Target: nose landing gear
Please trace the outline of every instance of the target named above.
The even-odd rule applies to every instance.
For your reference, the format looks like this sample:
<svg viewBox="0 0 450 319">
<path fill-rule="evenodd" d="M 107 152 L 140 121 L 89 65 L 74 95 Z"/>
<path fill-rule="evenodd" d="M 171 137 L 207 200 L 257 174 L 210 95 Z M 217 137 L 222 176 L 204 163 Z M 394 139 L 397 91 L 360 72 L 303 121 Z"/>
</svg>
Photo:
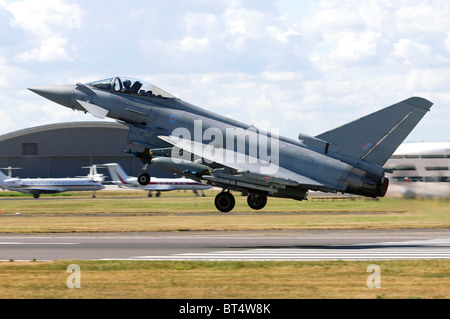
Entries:
<svg viewBox="0 0 450 319">
<path fill-rule="evenodd" d="M 150 184 L 151 178 L 149 174 L 144 172 L 145 173 L 141 173 L 138 177 L 138 182 L 141 186 L 145 186 L 149 184 Z"/>
</svg>

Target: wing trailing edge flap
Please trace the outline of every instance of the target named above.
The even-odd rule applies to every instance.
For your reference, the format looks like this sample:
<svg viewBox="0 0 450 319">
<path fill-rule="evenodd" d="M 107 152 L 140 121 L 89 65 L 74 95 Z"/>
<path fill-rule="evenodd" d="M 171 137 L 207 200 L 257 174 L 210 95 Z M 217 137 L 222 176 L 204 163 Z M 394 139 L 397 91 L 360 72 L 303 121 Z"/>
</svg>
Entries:
<svg viewBox="0 0 450 319">
<path fill-rule="evenodd" d="M 328 188 L 327 186 L 312 179 L 296 173 L 279 166 L 279 165 L 223 148 L 214 148 L 214 146 L 172 136 L 159 136 L 159 138 L 170 144 L 185 151 L 198 156 L 211 163 L 216 163 L 232 169 L 240 175 L 240 184 L 267 185 L 277 188 L 284 188 L 287 186 L 301 186 L 317 188 Z M 218 180 L 222 180 L 225 183 L 230 182 L 230 174 L 224 174 L 218 169 L 217 174 Z M 205 178 L 214 181 L 213 177 L 204 176 Z M 235 183 L 236 178 L 232 178 Z"/>
</svg>

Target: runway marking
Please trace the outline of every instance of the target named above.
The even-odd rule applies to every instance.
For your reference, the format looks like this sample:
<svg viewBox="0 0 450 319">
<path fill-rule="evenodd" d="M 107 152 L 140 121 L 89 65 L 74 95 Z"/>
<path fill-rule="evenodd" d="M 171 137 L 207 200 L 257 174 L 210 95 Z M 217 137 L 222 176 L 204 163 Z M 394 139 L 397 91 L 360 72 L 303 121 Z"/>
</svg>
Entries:
<svg viewBox="0 0 450 319">
<path fill-rule="evenodd" d="M 309 260 L 366 260 L 399 259 L 450 259 L 450 251 L 439 250 L 433 251 L 413 251 L 409 252 L 394 250 L 388 250 L 384 249 L 377 251 L 364 252 L 346 249 L 333 252 L 328 249 L 317 250 L 301 249 L 282 250 L 276 249 L 250 249 L 252 250 L 234 251 L 221 251 L 202 253 L 191 253 L 177 254 L 166 256 L 136 256 L 128 258 L 120 258 L 120 260 L 209 260 L 213 261 L 228 260 L 246 260 L 250 261 L 267 260 L 290 260 L 294 261 Z M 101 260 L 118 260 L 117 259 L 103 259 Z"/>
<path fill-rule="evenodd" d="M 436 238 L 436 239 L 414 240 L 395 242 L 383 242 L 375 244 L 375 245 L 388 246 L 405 246 L 409 245 L 414 246 L 412 245 L 425 246 L 450 246 L 450 238 Z M 355 244 L 354 246 L 374 245 L 373 243 L 369 243 L 367 244 Z"/>
<path fill-rule="evenodd" d="M 37 243 L 19 242 L 0 242 L 0 245 L 77 245 L 77 243 Z"/>
<path fill-rule="evenodd" d="M 445 250 L 441 247 L 450 247 L 450 238 L 439 238 L 441 239 L 420 240 L 359 244 L 344 246 L 349 248 L 337 248 L 344 245 L 335 245 L 327 246 L 322 249 L 313 248 L 309 249 L 305 248 L 273 249 L 254 249 L 227 251 L 218 251 L 202 253 L 186 253 L 163 256 L 137 256 L 119 259 L 122 260 L 186 260 L 235 261 L 278 261 L 287 260 L 291 261 L 326 260 L 378 260 L 411 259 L 450 259 L 450 249 Z M 105 260 L 118 260 L 116 259 L 102 259 Z M 404 246 L 402 251 L 398 249 Z"/>
</svg>

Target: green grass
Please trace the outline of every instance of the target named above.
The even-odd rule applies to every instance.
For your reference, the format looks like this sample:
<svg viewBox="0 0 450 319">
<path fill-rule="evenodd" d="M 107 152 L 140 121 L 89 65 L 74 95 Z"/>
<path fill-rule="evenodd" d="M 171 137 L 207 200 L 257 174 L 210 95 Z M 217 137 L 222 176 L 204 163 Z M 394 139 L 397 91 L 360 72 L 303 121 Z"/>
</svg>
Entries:
<svg viewBox="0 0 450 319">
<path fill-rule="evenodd" d="M 0 263 L 0 299 L 18 298 L 29 299 L 40 298 L 105 299 L 128 298 L 163 299 L 243 299 L 352 298 L 439 298 L 446 299 L 450 297 L 450 261 L 437 260 L 425 261 L 334 261 L 312 262 L 243 262 L 133 261 L 82 261 L 30 262 L 26 263 L 8 262 Z M 70 264 L 78 264 L 81 270 L 81 289 L 68 289 L 66 284 L 69 274 L 66 270 Z M 367 267 L 374 263 L 379 265 L 381 270 L 381 288 L 367 288 L 368 275 Z"/>
<path fill-rule="evenodd" d="M 395 261 L 249 262 L 152 261 L 67 261 L 41 262 L 0 262 L 0 299 L 22 298 L 27 299 L 43 298 L 98 299 L 102 298 L 199 299 L 241 299 L 356 298 L 450 298 L 450 262 L 445 260 Z M 446 200 L 405 200 L 387 198 L 378 201 L 364 200 L 311 201 L 297 202 L 292 200 L 270 198 L 267 207 L 258 213 L 248 208 L 245 197 L 237 196 L 236 210 L 229 214 L 219 214 L 213 205 L 215 192 L 206 192 L 207 198 L 195 198 L 190 193 L 178 192 L 164 193 L 162 198 L 148 198 L 144 192 L 99 192 L 94 200 L 89 193 L 76 193 L 33 200 L 26 196 L 18 198 L 2 197 L 0 201 L 0 233 L 57 233 L 219 230 L 330 229 L 372 228 L 387 229 L 414 228 L 448 228 L 450 224 L 450 202 Z M 365 270 L 373 262 L 381 267 L 382 288 L 370 290 L 365 283 L 369 274 Z M 68 289 L 66 283 L 68 275 L 67 266 L 74 263 L 81 267 L 81 289 Z"/>
<path fill-rule="evenodd" d="M 361 199 L 357 200 L 318 201 L 314 200 L 299 202 L 288 199 L 269 198 L 267 207 L 257 212 L 250 209 L 246 203 L 246 197 L 236 196 L 236 208 L 232 213 L 226 214 L 219 213 L 214 206 L 214 192 L 206 192 L 207 197 L 194 197 L 191 193 L 177 192 L 165 193 L 161 198 L 149 198 L 142 192 L 99 192 L 96 199 L 90 198 L 91 194 L 74 194 L 69 197 L 55 197 L 36 200 L 28 198 L 18 199 L 0 199 L 0 233 L 119 232 L 157 231 L 248 230 L 309 229 L 389 228 L 393 229 L 406 228 L 450 228 L 450 200 L 410 200 L 386 198 L 377 201 Z"/>
</svg>

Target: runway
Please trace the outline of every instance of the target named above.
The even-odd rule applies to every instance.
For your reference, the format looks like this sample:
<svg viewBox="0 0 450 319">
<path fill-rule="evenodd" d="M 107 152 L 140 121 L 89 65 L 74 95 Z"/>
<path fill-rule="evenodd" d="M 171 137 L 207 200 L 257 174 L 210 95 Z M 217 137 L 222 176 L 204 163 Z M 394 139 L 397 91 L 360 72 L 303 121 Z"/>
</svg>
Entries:
<svg viewBox="0 0 450 319">
<path fill-rule="evenodd" d="M 410 229 L 406 230 L 317 230 L 271 231 L 189 232 L 116 233 L 104 234 L 14 235 L 0 235 L 0 261 L 23 261 L 36 260 L 40 261 L 57 260 L 196 260 L 233 261 L 298 261 L 321 260 L 377 260 L 400 259 L 450 259 L 450 230 L 442 229 Z"/>
</svg>

